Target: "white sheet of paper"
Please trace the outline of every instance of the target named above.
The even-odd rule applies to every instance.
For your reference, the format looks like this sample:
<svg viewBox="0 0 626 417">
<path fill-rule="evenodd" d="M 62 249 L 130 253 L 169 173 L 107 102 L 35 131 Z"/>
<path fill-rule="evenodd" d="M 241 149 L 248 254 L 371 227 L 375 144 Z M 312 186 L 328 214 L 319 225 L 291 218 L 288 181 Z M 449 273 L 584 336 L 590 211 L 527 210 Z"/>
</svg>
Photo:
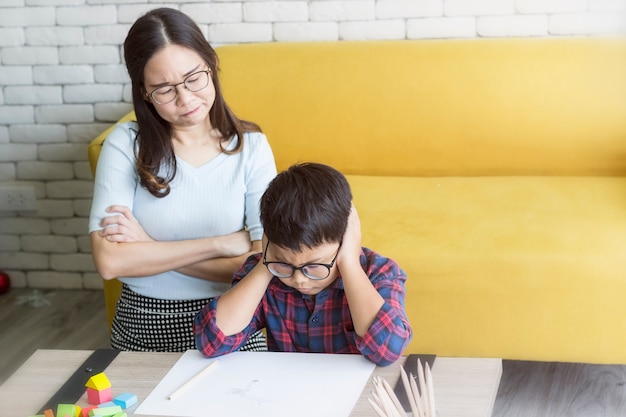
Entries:
<svg viewBox="0 0 626 417">
<path fill-rule="evenodd" d="M 216 359 L 208 359 L 195 349 L 185 353 L 137 409 L 135 415 L 169 416 L 176 417 L 245 417 L 348 417 L 364 388 L 375 366 L 361 355 L 271 352 L 235 352 Z M 220 361 L 207 373 L 171 400 L 167 397 L 214 360 Z"/>
</svg>

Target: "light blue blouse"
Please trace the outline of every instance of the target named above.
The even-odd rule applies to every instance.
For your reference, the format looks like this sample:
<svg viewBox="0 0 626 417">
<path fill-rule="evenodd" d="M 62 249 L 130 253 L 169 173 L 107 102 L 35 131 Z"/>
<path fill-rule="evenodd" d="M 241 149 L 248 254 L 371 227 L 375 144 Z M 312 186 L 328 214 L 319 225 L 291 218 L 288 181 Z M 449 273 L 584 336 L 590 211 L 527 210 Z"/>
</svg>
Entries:
<svg viewBox="0 0 626 417">
<path fill-rule="evenodd" d="M 89 225 L 89 232 L 101 229 L 99 225 L 102 218 L 110 214 L 105 212 L 106 208 L 115 204 L 128 206 L 144 229 L 154 240 L 165 241 L 185 240 L 225 235 L 247 228 L 252 240 L 261 240 L 263 232 L 259 217 L 259 201 L 268 184 L 276 175 L 275 161 L 269 143 L 263 133 L 245 133 L 243 151 L 233 155 L 222 153 L 202 166 L 196 168 L 177 158 L 177 170 L 169 195 L 163 198 L 156 198 L 140 185 L 135 165 L 134 150 L 137 125 L 134 121 L 118 125 L 105 140 L 98 162 Z M 165 299 L 197 299 L 214 297 L 224 292 L 230 285 L 196 278 L 172 271 L 139 278 L 118 277 L 135 292 L 149 297 Z M 227 149 L 232 149 L 237 144 L 237 136 L 227 144 Z"/>
</svg>

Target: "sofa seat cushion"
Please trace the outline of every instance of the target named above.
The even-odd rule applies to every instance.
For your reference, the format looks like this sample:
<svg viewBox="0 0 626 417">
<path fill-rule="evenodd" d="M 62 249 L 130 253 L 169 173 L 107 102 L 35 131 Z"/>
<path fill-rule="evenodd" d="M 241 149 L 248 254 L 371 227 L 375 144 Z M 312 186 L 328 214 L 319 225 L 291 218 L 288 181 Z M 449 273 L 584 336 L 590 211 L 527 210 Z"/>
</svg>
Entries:
<svg viewBox="0 0 626 417">
<path fill-rule="evenodd" d="M 571 360 L 626 363 L 626 351 L 616 352 L 615 345 L 626 344 L 626 177 L 411 177 L 348 176 L 362 224 L 363 244 L 397 261 L 408 275 L 407 311 L 415 332 L 408 353 L 424 353 L 436 351 L 440 355 Z M 588 351 L 590 343 L 577 344 L 582 338 L 593 339 L 594 351 Z M 607 317 L 615 317 L 615 322 L 607 323 Z"/>
</svg>

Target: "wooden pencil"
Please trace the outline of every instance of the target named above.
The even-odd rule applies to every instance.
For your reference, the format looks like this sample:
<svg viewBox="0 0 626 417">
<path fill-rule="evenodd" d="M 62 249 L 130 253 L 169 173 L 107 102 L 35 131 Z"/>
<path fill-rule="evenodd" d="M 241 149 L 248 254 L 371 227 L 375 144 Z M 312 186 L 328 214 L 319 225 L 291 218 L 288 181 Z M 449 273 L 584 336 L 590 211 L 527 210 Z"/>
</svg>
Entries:
<svg viewBox="0 0 626 417">
<path fill-rule="evenodd" d="M 403 368 L 400 369 L 401 377 L 405 392 L 407 396 L 413 417 L 436 417 L 436 409 L 432 373 L 428 363 L 423 367 L 418 357 L 417 368 L 417 378 L 411 372 L 408 376 Z M 379 417 L 407 417 L 407 413 L 389 383 L 383 378 L 379 376 L 374 376 L 372 380 L 375 389 L 372 393 L 373 398 L 368 398 L 369 402 L 376 412 Z"/>
<path fill-rule="evenodd" d="M 203 369 L 182 385 L 171 394 L 169 395 L 168 399 L 171 400 L 173 399 L 182 392 L 192 385 L 203 376 L 215 367 L 219 361 L 215 360 L 210 363 Z"/>
<path fill-rule="evenodd" d="M 431 412 L 431 417 L 435 417 L 435 400 L 433 387 L 432 374 L 430 368 L 428 364 L 426 364 L 425 371 L 425 376 L 426 384 L 428 392 L 428 396 L 426 399 L 429 404 L 429 408 Z"/>
</svg>

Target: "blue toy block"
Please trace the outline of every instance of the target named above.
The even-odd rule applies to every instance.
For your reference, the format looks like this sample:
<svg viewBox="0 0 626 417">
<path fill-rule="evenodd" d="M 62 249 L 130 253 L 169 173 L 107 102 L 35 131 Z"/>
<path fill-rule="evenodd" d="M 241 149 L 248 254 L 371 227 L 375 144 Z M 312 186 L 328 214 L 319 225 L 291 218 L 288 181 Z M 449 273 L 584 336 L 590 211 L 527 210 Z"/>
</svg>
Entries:
<svg viewBox="0 0 626 417">
<path fill-rule="evenodd" d="M 122 393 L 113 399 L 113 402 L 124 409 L 126 409 L 132 406 L 138 402 L 138 400 L 137 395 L 129 393 Z"/>
</svg>

